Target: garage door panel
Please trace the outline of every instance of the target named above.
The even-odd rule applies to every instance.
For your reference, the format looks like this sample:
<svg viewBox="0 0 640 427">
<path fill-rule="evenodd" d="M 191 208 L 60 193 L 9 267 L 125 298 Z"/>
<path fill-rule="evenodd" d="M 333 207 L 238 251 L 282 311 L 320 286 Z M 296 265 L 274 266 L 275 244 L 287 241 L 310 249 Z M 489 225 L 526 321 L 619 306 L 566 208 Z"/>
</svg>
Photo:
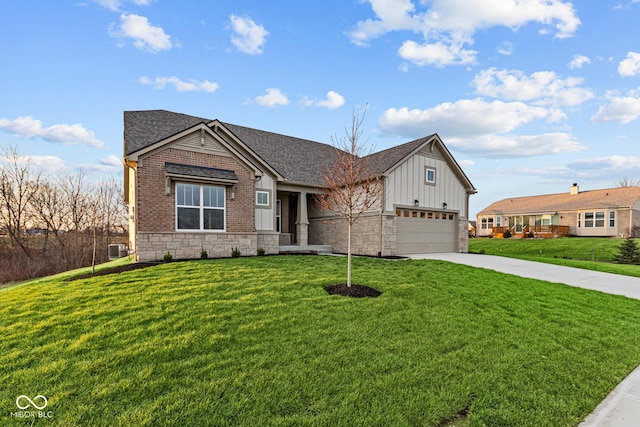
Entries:
<svg viewBox="0 0 640 427">
<path fill-rule="evenodd" d="M 397 238 L 396 242 L 398 254 L 434 252 L 455 252 L 457 249 L 457 215 L 453 214 L 447 214 L 447 219 L 442 219 L 438 213 L 438 219 L 434 213 L 429 214 L 425 212 L 421 215 L 422 211 L 411 211 L 408 217 L 402 215 L 397 217 Z M 449 215 L 452 215 L 452 219 L 449 219 Z M 413 212 L 418 212 L 414 216 Z"/>
</svg>

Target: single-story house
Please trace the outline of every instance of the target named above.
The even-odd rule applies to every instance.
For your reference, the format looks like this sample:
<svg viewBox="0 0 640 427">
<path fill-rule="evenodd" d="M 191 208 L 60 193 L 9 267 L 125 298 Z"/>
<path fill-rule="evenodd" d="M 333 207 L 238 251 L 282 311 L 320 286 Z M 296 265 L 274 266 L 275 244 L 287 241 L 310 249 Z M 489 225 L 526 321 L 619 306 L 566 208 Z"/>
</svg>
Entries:
<svg viewBox="0 0 640 427">
<path fill-rule="evenodd" d="M 640 187 L 625 187 L 585 191 L 581 191 L 575 182 L 567 193 L 508 198 L 493 203 L 476 214 L 477 237 L 501 237 L 507 228 L 513 237 L 531 236 L 542 237 L 567 236 L 595 236 L 619 237 L 636 236 L 640 228 Z"/>
<path fill-rule="evenodd" d="M 277 254 L 284 245 L 330 245 L 334 252 L 346 252 L 346 223 L 318 207 L 314 195 L 325 191 L 324 175 L 335 157 L 335 148 L 331 145 L 164 110 L 124 111 L 124 166 L 125 198 L 129 208 L 130 249 L 139 261 L 159 260 L 168 252 L 175 258 L 198 258 L 204 249 L 210 257 L 226 257 L 237 248 L 242 255 L 255 255 L 260 250 L 267 254 Z M 436 133 L 368 156 L 371 172 L 380 177 L 384 190 L 379 206 L 360 217 L 353 230 L 352 249 L 354 254 L 384 256 L 423 252 L 468 251 L 468 199 L 476 190 Z"/>
</svg>

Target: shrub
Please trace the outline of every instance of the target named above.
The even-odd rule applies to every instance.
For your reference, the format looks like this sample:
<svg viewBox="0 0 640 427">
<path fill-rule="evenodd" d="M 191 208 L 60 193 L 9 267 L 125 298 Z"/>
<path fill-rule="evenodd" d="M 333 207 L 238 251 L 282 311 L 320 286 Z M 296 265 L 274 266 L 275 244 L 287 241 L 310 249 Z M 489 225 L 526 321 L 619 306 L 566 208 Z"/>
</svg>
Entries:
<svg viewBox="0 0 640 427">
<path fill-rule="evenodd" d="M 257 255 L 260 256 L 264 256 L 265 254 L 265 250 L 262 248 L 258 248 L 257 251 Z"/>
<path fill-rule="evenodd" d="M 506 228 L 503 234 L 503 238 L 511 238 L 512 236 L 509 228 Z"/>
<path fill-rule="evenodd" d="M 239 257 L 241 256 L 241 252 L 240 251 L 236 246 L 233 250 L 232 248 L 231 255 L 233 257 Z"/>
<path fill-rule="evenodd" d="M 163 257 L 163 261 L 166 262 L 164 263 L 171 262 L 173 258 L 173 257 L 169 250 Z"/>
<path fill-rule="evenodd" d="M 640 264 L 640 250 L 637 245 L 636 241 L 632 238 L 628 236 L 623 242 L 620 247 L 619 253 L 614 258 L 615 261 L 622 264 Z"/>
<path fill-rule="evenodd" d="M 208 253 L 206 249 L 205 251 L 204 247 L 201 251 L 200 256 L 201 259 L 207 259 L 208 257 Z"/>
</svg>

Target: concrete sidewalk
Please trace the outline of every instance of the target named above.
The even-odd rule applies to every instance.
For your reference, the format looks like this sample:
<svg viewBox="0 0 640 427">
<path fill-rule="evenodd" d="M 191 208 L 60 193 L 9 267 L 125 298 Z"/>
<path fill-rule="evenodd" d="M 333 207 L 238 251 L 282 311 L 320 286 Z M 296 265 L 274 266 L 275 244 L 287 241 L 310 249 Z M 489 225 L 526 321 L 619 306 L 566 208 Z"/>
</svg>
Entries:
<svg viewBox="0 0 640 427">
<path fill-rule="evenodd" d="M 413 259 L 430 259 L 446 261 L 480 268 L 484 268 L 518 276 L 565 284 L 616 295 L 621 295 L 635 299 L 640 299 L 640 278 L 612 274 L 536 262 L 496 256 L 461 253 L 436 253 L 434 254 L 419 254 L 407 255 Z M 638 367 L 617 386 L 594 410 L 578 427 L 635 427 L 640 425 L 640 367 Z"/>
</svg>

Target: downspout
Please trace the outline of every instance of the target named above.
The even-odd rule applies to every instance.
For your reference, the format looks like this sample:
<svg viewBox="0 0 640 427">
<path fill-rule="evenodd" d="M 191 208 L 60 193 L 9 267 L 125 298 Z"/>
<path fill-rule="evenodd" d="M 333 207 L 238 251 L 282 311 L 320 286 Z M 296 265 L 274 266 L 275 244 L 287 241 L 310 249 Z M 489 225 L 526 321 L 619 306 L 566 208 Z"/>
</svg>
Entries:
<svg viewBox="0 0 640 427">
<path fill-rule="evenodd" d="M 381 206 L 380 217 L 380 222 L 379 245 L 379 249 L 378 256 L 382 257 L 383 251 L 383 235 L 385 203 L 386 181 L 384 176 L 382 176 Z"/>
</svg>

